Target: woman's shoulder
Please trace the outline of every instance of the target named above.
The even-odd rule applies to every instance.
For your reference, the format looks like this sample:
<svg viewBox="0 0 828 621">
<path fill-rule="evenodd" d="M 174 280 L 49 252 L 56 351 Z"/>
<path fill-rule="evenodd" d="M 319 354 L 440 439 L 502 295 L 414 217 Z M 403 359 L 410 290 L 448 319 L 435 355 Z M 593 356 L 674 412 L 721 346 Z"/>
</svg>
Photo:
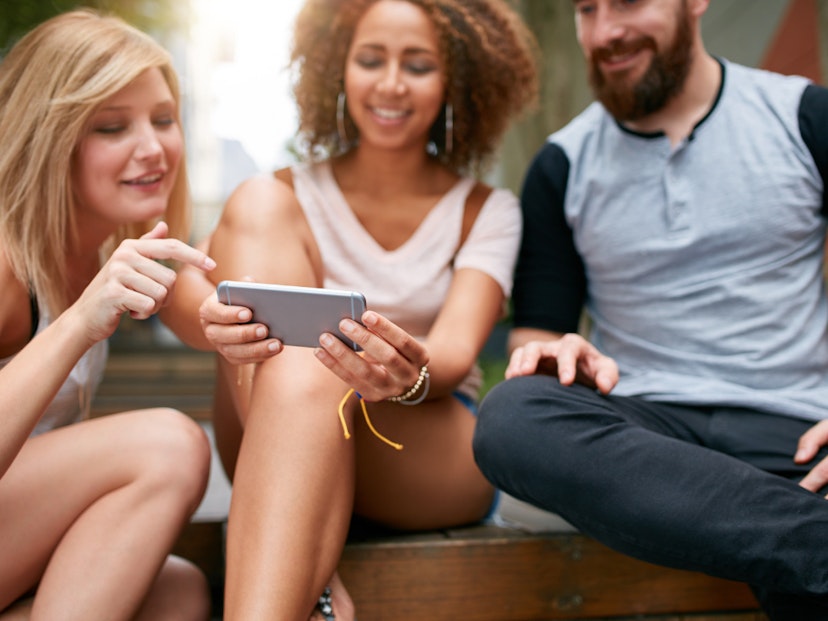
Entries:
<svg viewBox="0 0 828 621">
<path fill-rule="evenodd" d="M 495 210 L 496 211 L 509 211 L 513 209 L 519 208 L 519 201 L 514 192 L 510 189 L 490 184 L 481 180 L 469 177 L 463 177 L 461 181 L 465 183 L 469 186 L 466 202 L 472 202 L 480 204 L 481 207 L 485 207 L 487 211 Z"/>
<path fill-rule="evenodd" d="M 247 179 L 237 186 L 226 202 L 222 215 L 223 219 L 239 226 L 260 226 L 273 219 L 283 217 L 295 212 L 298 207 L 295 194 L 292 187 L 273 173 L 261 173 Z"/>
<path fill-rule="evenodd" d="M 293 194 L 292 184 L 286 182 L 286 172 L 288 176 L 291 169 L 282 169 L 271 173 L 259 173 L 248 178 L 243 181 L 238 185 L 230 196 L 228 202 L 232 201 L 241 197 L 248 199 L 260 197 L 264 198 L 273 197 L 278 197 L 282 198 Z"/>
</svg>

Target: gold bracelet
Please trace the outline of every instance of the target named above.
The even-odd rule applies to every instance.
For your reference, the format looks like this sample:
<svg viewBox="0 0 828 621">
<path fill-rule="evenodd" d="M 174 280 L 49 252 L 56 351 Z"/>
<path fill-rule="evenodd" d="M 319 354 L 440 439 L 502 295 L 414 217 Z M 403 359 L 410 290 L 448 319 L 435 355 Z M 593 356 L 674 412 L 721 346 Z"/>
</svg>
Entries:
<svg viewBox="0 0 828 621">
<path fill-rule="evenodd" d="M 397 396 L 387 398 L 388 401 L 404 405 L 416 405 L 422 402 L 426 397 L 428 393 L 430 385 L 430 377 L 428 372 L 427 365 L 423 365 L 420 370 L 418 378 L 414 385 L 409 390 L 402 394 Z M 424 386 L 421 396 L 414 400 L 410 400 Z"/>
</svg>

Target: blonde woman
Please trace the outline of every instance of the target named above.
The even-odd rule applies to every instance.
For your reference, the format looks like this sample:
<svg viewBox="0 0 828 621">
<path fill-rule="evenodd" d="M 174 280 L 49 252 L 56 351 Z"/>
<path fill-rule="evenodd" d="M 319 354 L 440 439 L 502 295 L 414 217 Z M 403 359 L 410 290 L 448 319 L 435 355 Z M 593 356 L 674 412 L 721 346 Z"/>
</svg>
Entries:
<svg viewBox="0 0 828 621">
<path fill-rule="evenodd" d="M 478 184 L 472 175 L 483 167 L 511 118 L 533 100 L 537 85 L 532 41 L 526 28 L 503 0 L 308 0 L 297 20 L 293 52 L 302 144 L 310 161 L 275 174 L 246 181 L 231 197 L 210 243 L 210 253 L 218 262 L 215 279 L 253 277 L 256 281 L 362 291 L 370 309 L 362 318 L 365 326 L 349 321 L 342 326 L 366 351 L 362 357 L 328 334 L 320 336 L 319 349 L 288 347 L 266 340 L 249 345 L 259 326 L 220 326 L 238 319 L 239 308 L 216 308 L 214 294 L 203 308 L 209 339 L 230 361 L 249 360 L 282 349 L 254 370 L 227 364 L 216 411 L 216 435 L 229 471 L 235 468 L 229 526 L 225 611 L 228 619 L 307 620 L 326 585 L 332 588 L 332 607 L 325 596 L 315 615 L 350 621 L 355 611 L 335 572 L 353 513 L 394 528 L 413 529 L 447 527 L 481 520 L 492 508 L 494 493 L 473 462 L 471 443 L 480 375 L 475 362 L 508 297 L 522 223 L 516 199 L 510 192 Z M 377 433 L 404 447 L 399 451 L 372 434 L 353 389 L 362 396 Z M 341 402 L 344 422 L 353 437 L 346 439 L 337 414 Z"/>
<path fill-rule="evenodd" d="M 211 270 L 212 260 L 177 239 L 186 235 L 189 210 L 179 112 L 179 90 L 168 54 L 150 38 L 114 18 L 78 10 L 46 21 L 16 43 L 0 66 L 0 360 L 0 619 L 204 620 L 209 617 L 210 604 L 205 578 L 192 564 L 167 555 L 203 495 L 209 468 L 209 445 L 199 427 L 184 415 L 168 409 L 135 411 L 86 421 L 90 400 L 104 369 L 107 341 L 124 313 L 146 319 L 166 302 L 177 277 L 158 260 L 172 260 Z"/>
</svg>

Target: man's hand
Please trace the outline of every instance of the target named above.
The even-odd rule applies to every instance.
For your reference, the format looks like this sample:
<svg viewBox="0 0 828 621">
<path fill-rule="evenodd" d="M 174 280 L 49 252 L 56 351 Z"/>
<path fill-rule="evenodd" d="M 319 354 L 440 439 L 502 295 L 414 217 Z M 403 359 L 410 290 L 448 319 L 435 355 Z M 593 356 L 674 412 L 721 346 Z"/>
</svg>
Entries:
<svg viewBox="0 0 828 621">
<path fill-rule="evenodd" d="M 800 437 L 794 460 L 796 464 L 804 464 L 812 461 L 821 448 L 828 445 L 828 420 L 823 420 L 812 427 Z M 828 484 L 828 457 L 819 462 L 802 480 L 799 485 L 813 492 L 817 492 Z"/>
<path fill-rule="evenodd" d="M 614 360 L 602 354 L 584 338 L 576 334 L 567 334 L 556 340 L 531 341 L 513 350 L 506 372 L 506 378 L 535 374 L 543 374 L 556 375 L 562 385 L 570 385 L 576 382 L 597 389 L 604 394 L 608 394 L 618 382 L 618 369 Z"/>
</svg>

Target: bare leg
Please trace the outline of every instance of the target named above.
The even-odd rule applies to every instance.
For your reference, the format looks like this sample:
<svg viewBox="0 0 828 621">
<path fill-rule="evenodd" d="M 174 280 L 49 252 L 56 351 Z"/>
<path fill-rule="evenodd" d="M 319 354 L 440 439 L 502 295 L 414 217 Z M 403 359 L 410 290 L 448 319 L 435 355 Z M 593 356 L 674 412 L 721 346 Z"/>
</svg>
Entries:
<svg viewBox="0 0 828 621">
<path fill-rule="evenodd" d="M 177 557 L 168 557 L 138 614 L 134 621 L 205 621 L 209 619 L 210 609 L 208 586 L 205 578 L 198 568 L 186 561 Z M 30 621 L 34 599 L 30 597 L 20 600 L 4 611 L 0 612 L 0 621 Z"/>
<path fill-rule="evenodd" d="M 337 621 L 352 621 L 355 617 L 355 611 L 353 602 L 339 576 L 336 571 L 329 582 L 329 586 L 331 590 L 332 606 L 334 616 Z M 324 621 L 323 615 L 316 609 L 309 620 L 312 621 Z M 4 621 L 1 616 L 0 621 Z"/>
<path fill-rule="evenodd" d="M 227 619 L 263 618 L 292 620 L 308 617 L 319 594 L 332 576 L 342 551 L 354 502 L 359 513 L 398 528 L 433 528 L 469 523 L 485 516 L 494 493 L 473 462 L 471 446 L 474 418 L 455 398 L 445 398 L 414 409 L 396 405 L 373 403 L 368 405 L 373 422 L 386 435 L 405 444 L 404 451 L 395 451 L 374 437 L 365 425 L 355 397 L 348 403 L 346 420 L 355 437 L 345 441 L 336 413 L 337 405 L 349 388 L 320 364 L 309 350 L 288 347 L 284 353 L 262 365 L 257 374 L 235 477 L 228 536 Z"/>
<path fill-rule="evenodd" d="M 372 422 L 384 435 L 403 444 L 403 451 L 394 451 L 374 438 L 361 415 L 355 416 L 358 439 L 355 512 L 362 516 L 398 529 L 433 529 L 468 524 L 482 519 L 490 510 L 494 491 L 475 464 L 472 451 L 472 438 L 476 421 L 474 416 L 457 398 L 445 397 L 413 408 L 385 403 L 367 404 Z"/>
<path fill-rule="evenodd" d="M 229 375 L 236 372 L 236 368 L 219 357 L 217 363 L 212 419 L 214 430 L 217 451 L 228 480 L 232 482 L 239 450 L 243 433 L 243 428 L 234 394 L 239 392 L 238 385 L 235 390 L 231 390 L 229 383 Z"/>
<path fill-rule="evenodd" d="M 333 574 L 343 548 L 352 509 L 354 482 L 354 441 L 345 441 L 337 416 L 337 406 L 348 388 L 317 361 L 309 349 L 287 348 L 282 354 L 262 364 L 257 373 L 235 476 L 228 535 L 227 595 L 225 605 L 226 619 L 265 619 L 293 621 L 308 618 L 319 595 Z M 348 418 L 352 419 L 353 407 L 350 403 Z"/>
<path fill-rule="evenodd" d="M 5 607 L 38 584 L 31 612 L 31 619 L 96 619 L 104 609 L 109 619 L 132 619 L 149 593 L 173 543 L 203 495 L 209 469 L 209 443 L 200 428 L 190 419 L 172 410 L 160 409 L 104 417 L 48 433 L 28 441 L 0 483 L 0 572 L 0 607 Z"/>
<path fill-rule="evenodd" d="M 206 578 L 197 567 L 188 561 L 171 555 L 166 561 L 134 621 L 208 621 L 211 612 L 209 588 Z"/>
<path fill-rule="evenodd" d="M 17 602 L 7 609 L 1 612 L 0 613 L 0 621 L 29 621 L 31 614 L 31 609 L 33 602 L 33 598 L 26 598 Z"/>
</svg>

